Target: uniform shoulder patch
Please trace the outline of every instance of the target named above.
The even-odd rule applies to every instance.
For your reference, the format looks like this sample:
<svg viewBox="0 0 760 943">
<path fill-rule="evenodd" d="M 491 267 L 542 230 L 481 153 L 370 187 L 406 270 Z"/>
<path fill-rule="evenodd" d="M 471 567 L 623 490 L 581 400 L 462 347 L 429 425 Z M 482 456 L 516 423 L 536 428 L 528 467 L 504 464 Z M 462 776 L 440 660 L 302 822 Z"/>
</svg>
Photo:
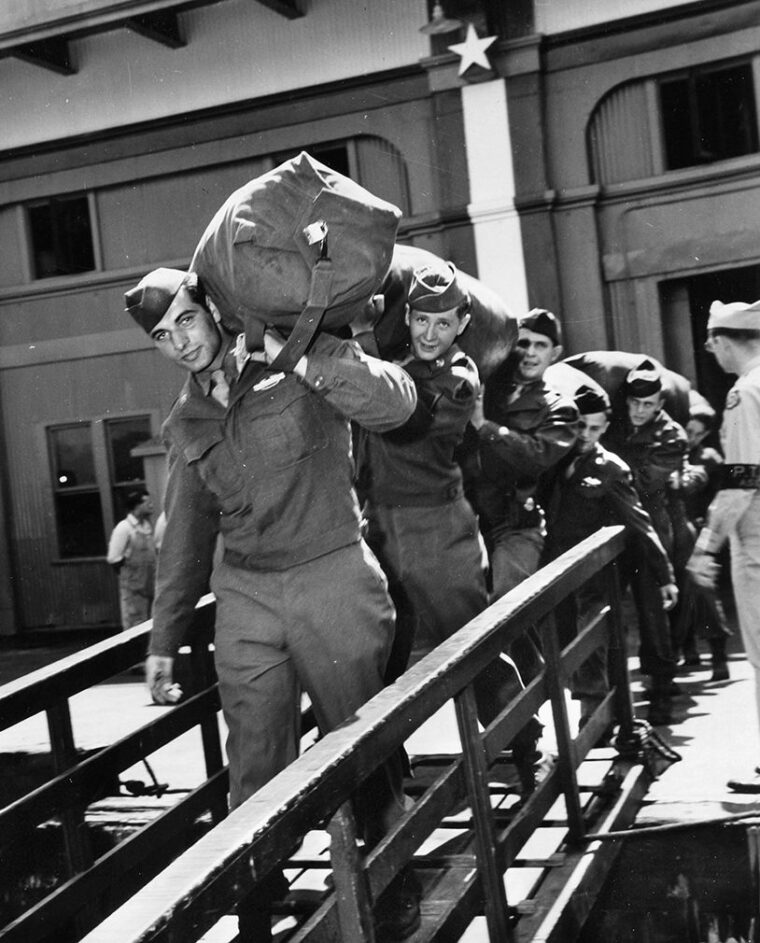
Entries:
<svg viewBox="0 0 760 943">
<path fill-rule="evenodd" d="M 740 392 L 736 389 L 731 389 L 728 394 L 725 403 L 725 408 L 730 409 L 735 408 L 739 404 L 740 400 Z"/>
</svg>

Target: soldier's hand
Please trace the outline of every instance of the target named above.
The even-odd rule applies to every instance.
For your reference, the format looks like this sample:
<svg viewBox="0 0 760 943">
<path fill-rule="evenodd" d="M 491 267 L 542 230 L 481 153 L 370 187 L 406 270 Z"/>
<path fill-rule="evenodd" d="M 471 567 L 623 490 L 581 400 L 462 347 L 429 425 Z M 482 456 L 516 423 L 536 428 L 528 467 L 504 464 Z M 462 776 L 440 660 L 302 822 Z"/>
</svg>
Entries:
<svg viewBox="0 0 760 943">
<path fill-rule="evenodd" d="M 661 592 L 663 607 L 664 610 L 668 611 L 674 608 L 678 600 L 679 591 L 675 583 L 671 583 L 661 587 Z"/>
<path fill-rule="evenodd" d="M 164 705 L 176 703 L 182 696 L 181 686 L 173 681 L 173 670 L 174 658 L 169 656 L 148 655 L 145 666 L 146 676 L 146 682 L 152 698 L 155 703 Z"/>
<path fill-rule="evenodd" d="M 714 590 L 720 568 L 713 555 L 705 552 L 699 549 L 695 548 L 687 564 L 687 569 L 695 583 L 703 589 Z"/>
<path fill-rule="evenodd" d="M 484 391 L 482 385 L 481 388 L 475 399 L 475 405 L 470 420 L 475 429 L 480 429 L 485 421 L 483 402 Z"/>
</svg>

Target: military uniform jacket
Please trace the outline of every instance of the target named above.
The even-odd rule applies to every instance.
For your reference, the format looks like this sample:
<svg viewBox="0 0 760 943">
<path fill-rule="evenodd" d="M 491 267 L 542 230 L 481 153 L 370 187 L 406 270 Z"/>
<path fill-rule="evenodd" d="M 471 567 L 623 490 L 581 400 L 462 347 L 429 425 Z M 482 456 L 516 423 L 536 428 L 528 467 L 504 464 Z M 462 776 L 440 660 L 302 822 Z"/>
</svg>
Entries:
<svg viewBox="0 0 760 943">
<path fill-rule="evenodd" d="M 153 654 L 173 654 L 181 640 L 198 598 L 206 591 L 217 535 L 221 530 L 227 561 L 249 569 L 283 570 L 360 540 L 360 517 L 353 482 L 354 473 L 348 417 L 373 430 L 383 431 L 404 422 L 415 408 L 416 396 L 412 381 L 401 368 L 365 355 L 357 345 L 322 333 L 309 353 L 306 378 L 302 381 L 293 374 L 275 374 L 250 361 L 232 388 L 227 409 L 203 391 L 197 377 L 190 375 L 163 428 L 171 461 L 166 496 L 167 525 L 160 555 L 151 649 Z"/>
<path fill-rule="evenodd" d="M 671 551 L 673 544 L 672 509 L 669 502 L 672 489 L 671 476 L 675 471 L 680 476 L 684 468 L 687 440 L 685 430 L 664 411 L 660 410 L 648 424 L 636 428 L 626 419 L 610 429 L 604 439 L 604 446 L 622 458 L 632 471 L 634 486 L 666 550 Z"/>
<path fill-rule="evenodd" d="M 454 344 L 444 356 L 433 361 L 413 359 L 402 365 L 413 380 L 417 391 L 417 405 L 412 416 L 403 426 L 382 434 L 366 432 L 362 453 L 363 473 L 363 490 L 371 504 L 378 506 L 437 506 L 454 500 L 462 495 L 462 470 L 453 456 L 472 413 L 479 388 L 479 378 L 475 363 Z"/>
<path fill-rule="evenodd" d="M 573 451 L 555 469 L 547 500 L 547 545 L 549 558 L 553 559 L 605 525 L 625 525 L 630 538 L 645 554 L 662 586 L 674 582 L 674 574 L 663 545 L 653 527 L 650 516 L 643 507 L 634 487 L 630 468 L 618 457 L 597 443 L 590 451 L 581 453 Z"/>
<path fill-rule="evenodd" d="M 540 520 L 535 504 L 535 496 L 541 476 L 554 466 L 572 448 L 577 436 L 578 415 L 574 404 L 542 380 L 525 385 L 514 402 L 508 402 L 513 385 L 497 372 L 486 386 L 484 406 L 486 421 L 478 431 L 478 465 L 469 490 L 485 531 L 503 527 L 524 527 L 539 526 Z"/>
</svg>

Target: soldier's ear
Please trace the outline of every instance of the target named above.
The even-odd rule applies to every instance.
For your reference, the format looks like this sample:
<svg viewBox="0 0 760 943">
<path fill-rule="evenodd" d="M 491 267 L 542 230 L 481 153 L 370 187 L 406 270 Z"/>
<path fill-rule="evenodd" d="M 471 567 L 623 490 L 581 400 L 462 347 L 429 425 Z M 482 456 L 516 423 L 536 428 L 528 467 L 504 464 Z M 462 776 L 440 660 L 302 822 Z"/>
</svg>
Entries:
<svg viewBox="0 0 760 943">
<path fill-rule="evenodd" d="M 207 302 L 208 308 L 214 320 L 217 324 L 221 324 L 221 315 L 217 307 L 213 301 L 209 298 L 207 298 Z"/>
<path fill-rule="evenodd" d="M 459 318 L 459 324 L 457 329 L 456 336 L 460 336 L 469 323 L 471 319 L 471 315 L 468 313 Z"/>
<path fill-rule="evenodd" d="M 555 363 L 562 356 L 563 352 L 563 345 L 554 345 L 552 353 L 551 363 Z"/>
<path fill-rule="evenodd" d="M 406 325 L 409 326 L 410 324 L 410 308 L 409 303 L 405 304 L 405 309 L 404 320 Z"/>
</svg>

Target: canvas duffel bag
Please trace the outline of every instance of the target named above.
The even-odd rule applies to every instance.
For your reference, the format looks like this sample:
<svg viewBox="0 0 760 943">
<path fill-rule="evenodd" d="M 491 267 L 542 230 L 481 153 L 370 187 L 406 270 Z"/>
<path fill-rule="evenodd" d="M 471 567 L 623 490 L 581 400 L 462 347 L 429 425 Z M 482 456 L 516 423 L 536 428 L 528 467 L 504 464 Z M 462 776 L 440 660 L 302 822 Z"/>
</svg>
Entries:
<svg viewBox="0 0 760 943">
<path fill-rule="evenodd" d="M 264 328 L 270 324 L 290 337 L 273 367 L 295 364 L 318 329 L 335 330 L 346 325 L 377 291 L 390 266 L 401 211 L 304 152 L 244 185 L 230 195 L 209 223 L 194 252 L 190 268 L 200 277 L 209 296 L 220 312 L 223 325 L 233 333 L 245 332 L 248 349 L 261 348 Z"/>
</svg>

